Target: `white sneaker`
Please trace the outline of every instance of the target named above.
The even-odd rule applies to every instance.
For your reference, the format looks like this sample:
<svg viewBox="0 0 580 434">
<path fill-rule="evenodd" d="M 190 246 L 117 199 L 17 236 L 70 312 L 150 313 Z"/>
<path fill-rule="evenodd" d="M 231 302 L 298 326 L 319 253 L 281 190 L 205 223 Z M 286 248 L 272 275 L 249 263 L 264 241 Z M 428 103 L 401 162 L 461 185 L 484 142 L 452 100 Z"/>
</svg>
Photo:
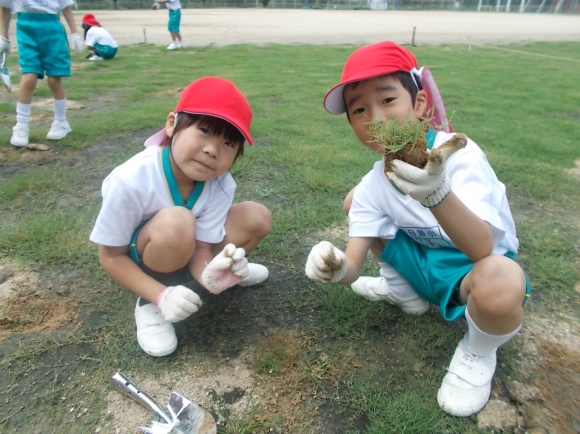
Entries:
<svg viewBox="0 0 580 434">
<path fill-rule="evenodd" d="M 167 50 L 174 50 L 178 48 L 178 45 L 172 42 L 168 47 L 167 45 Z"/>
<path fill-rule="evenodd" d="M 102 61 L 105 59 L 97 55 L 94 55 L 89 58 L 90 61 Z"/>
<path fill-rule="evenodd" d="M 258 264 L 252 263 L 248 263 L 249 272 L 248 276 L 241 281 L 238 285 L 244 287 L 252 286 L 263 282 L 267 279 L 269 274 L 268 270 L 265 266 Z"/>
<path fill-rule="evenodd" d="M 13 133 L 10 140 L 11 144 L 18 147 L 26 147 L 29 142 L 29 128 L 17 125 L 13 127 Z"/>
<path fill-rule="evenodd" d="M 137 340 L 142 349 L 148 354 L 152 356 L 159 357 L 171 354 L 177 348 L 177 339 L 174 328 L 171 322 L 165 320 L 160 310 L 157 305 L 150 303 L 140 306 L 138 302 L 142 299 L 138 298 L 135 310 L 135 319 L 137 327 Z"/>
<path fill-rule="evenodd" d="M 65 137 L 68 133 L 72 131 L 68 121 L 58 121 L 54 120 L 49 131 L 47 134 L 46 138 L 50 140 L 59 140 Z"/>
<path fill-rule="evenodd" d="M 438 393 L 437 397 L 440 407 L 446 412 L 456 416 L 467 417 L 480 411 L 488 401 L 490 395 L 491 381 L 495 371 L 496 363 L 496 353 L 488 357 L 476 356 L 464 351 L 460 342 L 456 350 Z"/>
<path fill-rule="evenodd" d="M 390 289 L 386 280 L 382 277 L 367 277 L 363 276 L 350 285 L 354 292 L 372 301 L 380 301 L 384 300 L 390 304 L 397 306 L 405 313 L 413 315 L 421 315 L 427 312 L 429 308 L 429 303 L 423 300 L 416 295 L 409 299 L 401 299 Z"/>
<path fill-rule="evenodd" d="M 184 48 L 184 43 L 181 41 L 180 41 L 177 46 L 177 48 L 182 49 Z"/>
</svg>

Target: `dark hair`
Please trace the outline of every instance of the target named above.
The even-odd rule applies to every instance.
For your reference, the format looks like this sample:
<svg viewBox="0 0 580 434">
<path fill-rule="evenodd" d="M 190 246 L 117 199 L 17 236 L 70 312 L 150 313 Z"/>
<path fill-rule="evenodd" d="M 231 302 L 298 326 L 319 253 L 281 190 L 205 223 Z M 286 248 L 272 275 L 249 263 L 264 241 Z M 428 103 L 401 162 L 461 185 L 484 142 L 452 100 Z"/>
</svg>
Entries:
<svg viewBox="0 0 580 434">
<path fill-rule="evenodd" d="M 219 135 L 223 134 L 226 140 L 238 144 L 238 151 L 233 161 L 235 162 L 237 158 L 243 155 L 245 138 L 241 132 L 232 124 L 224 119 L 208 115 L 196 114 L 192 114 L 184 112 L 179 112 L 177 118 L 177 122 L 174 128 L 173 135 L 175 136 L 176 133 L 198 123 L 203 124 L 212 134 Z M 171 137 L 167 136 L 161 146 L 167 146 L 171 144 Z"/>
<path fill-rule="evenodd" d="M 415 103 L 418 91 L 422 89 L 422 84 L 419 77 L 415 75 L 419 89 L 418 89 L 416 84 L 412 77 L 410 72 L 402 71 L 397 71 L 392 73 L 386 74 L 371 78 L 381 78 L 390 76 L 393 77 L 400 82 L 403 88 L 410 94 L 413 106 Z M 346 85 L 345 89 L 347 86 L 353 89 L 356 89 L 360 83 L 367 80 L 360 80 Z M 347 117 L 350 123 L 350 117 L 347 109 L 346 111 Z M 346 101 L 344 103 L 346 108 Z M 344 95 L 342 100 L 344 101 Z"/>
<path fill-rule="evenodd" d="M 84 30 L 84 38 L 86 41 L 86 36 L 88 31 L 92 26 L 89 25 L 84 22 L 82 23 L 82 27 Z"/>
</svg>

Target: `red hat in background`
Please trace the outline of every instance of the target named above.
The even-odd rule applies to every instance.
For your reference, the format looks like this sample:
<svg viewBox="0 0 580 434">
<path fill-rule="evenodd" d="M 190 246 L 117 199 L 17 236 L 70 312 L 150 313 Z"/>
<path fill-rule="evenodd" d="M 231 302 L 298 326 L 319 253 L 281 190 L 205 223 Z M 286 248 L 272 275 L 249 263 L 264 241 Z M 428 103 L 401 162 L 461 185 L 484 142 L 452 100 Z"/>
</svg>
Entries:
<svg viewBox="0 0 580 434">
<path fill-rule="evenodd" d="M 253 140 L 250 134 L 250 126 L 252 119 L 252 110 L 246 99 L 233 83 L 225 79 L 216 77 L 203 77 L 193 82 L 185 88 L 173 113 L 187 112 L 185 113 L 214 116 L 225 120 L 236 127 L 250 144 L 253 145 Z M 145 146 L 161 145 L 166 136 L 165 128 L 146 140 Z"/>
<path fill-rule="evenodd" d="M 354 82 L 372 78 L 399 71 L 411 72 L 415 68 L 417 68 L 417 62 L 415 56 L 409 51 L 403 47 L 391 41 L 384 41 L 357 49 L 348 58 L 342 73 L 340 83 L 331 88 L 324 97 L 323 103 L 326 110 L 333 114 L 343 114 L 346 110 L 343 97 L 343 90 L 345 85 Z"/>
<path fill-rule="evenodd" d="M 90 26 L 101 26 L 99 22 L 96 19 L 93 14 L 85 14 L 82 18 L 83 23 L 85 23 Z"/>
</svg>

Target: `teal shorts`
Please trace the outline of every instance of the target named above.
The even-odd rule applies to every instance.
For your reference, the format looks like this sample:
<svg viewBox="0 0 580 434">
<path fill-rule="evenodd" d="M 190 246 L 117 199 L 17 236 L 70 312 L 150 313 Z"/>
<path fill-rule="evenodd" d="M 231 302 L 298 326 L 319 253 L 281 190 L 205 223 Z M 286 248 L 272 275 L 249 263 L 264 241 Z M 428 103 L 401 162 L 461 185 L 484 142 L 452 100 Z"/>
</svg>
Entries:
<svg viewBox="0 0 580 434">
<path fill-rule="evenodd" d="M 403 231 L 398 231 L 395 238 L 389 241 L 380 256 L 386 263 L 390 265 L 399 273 L 406 278 L 409 283 L 419 296 L 430 303 L 438 306 L 442 315 L 448 322 L 464 316 L 466 306 L 458 303 L 457 293 L 464 277 L 472 270 L 474 263 L 463 253 L 457 249 L 445 248 L 430 248 L 416 242 Z M 526 295 L 523 302 L 530 296 L 531 290 L 528 277 L 526 275 Z M 508 251 L 504 256 L 516 261 L 517 255 Z"/>
<path fill-rule="evenodd" d="M 56 14 L 22 13 L 17 13 L 16 36 L 18 44 L 19 61 L 21 68 L 22 74 L 34 73 L 41 79 L 46 75 L 50 77 L 69 77 L 71 73 L 71 63 L 68 40 L 64 27 Z"/>
<path fill-rule="evenodd" d="M 168 31 L 172 33 L 179 33 L 180 31 L 180 27 L 181 11 L 182 10 L 179 9 L 175 10 L 169 10 L 169 12 Z"/>
<path fill-rule="evenodd" d="M 103 45 L 98 43 L 95 43 L 93 48 L 94 48 L 96 54 L 104 59 L 110 59 L 114 57 L 116 55 L 118 48 L 107 45 Z"/>
<path fill-rule="evenodd" d="M 151 269 L 144 264 L 142 259 L 139 255 L 136 245 L 140 231 L 147 222 L 142 222 L 134 232 L 131 239 L 129 249 L 129 256 L 145 273 L 159 282 L 167 286 L 171 286 L 180 285 L 192 281 L 194 279 L 187 267 L 168 273 L 157 272 Z"/>
</svg>

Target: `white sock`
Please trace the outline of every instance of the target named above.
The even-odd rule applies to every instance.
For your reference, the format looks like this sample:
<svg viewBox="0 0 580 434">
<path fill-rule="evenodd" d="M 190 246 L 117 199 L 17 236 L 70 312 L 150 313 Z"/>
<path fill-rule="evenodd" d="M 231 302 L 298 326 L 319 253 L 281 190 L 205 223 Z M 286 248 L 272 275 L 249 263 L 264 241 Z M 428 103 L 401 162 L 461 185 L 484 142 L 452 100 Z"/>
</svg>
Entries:
<svg viewBox="0 0 580 434">
<path fill-rule="evenodd" d="M 498 347 L 506 343 L 519 333 L 522 326 L 521 324 L 513 331 L 505 335 L 490 335 L 479 329 L 470 316 L 468 311 L 466 308 L 465 315 L 468 325 L 468 330 L 460 343 L 465 350 L 475 355 L 486 357 L 493 355 Z"/>
<path fill-rule="evenodd" d="M 55 114 L 55 120 L 61 122 L 67 121 L 66 120 L 66 98 L 64 98 L 60 100 L 53 99 Z"/>
<path fill-rule="evenodd" d="M 24 104 L 17 101 L 16 110 L 16 126 L 28 128 L 29 119 L 31 111 L 31 104 Z"/>
<path fill-rule="evenodd" d="M 418 295 L 416 293 L 406 279 L 400 274 L 391 266 L 384 262 L 379 262 L 380 268 L 380 275 L 385 278 L 389 286 L 389 287 L 396 296 L 403 300 L 408 300 Z"/>
</svg>

